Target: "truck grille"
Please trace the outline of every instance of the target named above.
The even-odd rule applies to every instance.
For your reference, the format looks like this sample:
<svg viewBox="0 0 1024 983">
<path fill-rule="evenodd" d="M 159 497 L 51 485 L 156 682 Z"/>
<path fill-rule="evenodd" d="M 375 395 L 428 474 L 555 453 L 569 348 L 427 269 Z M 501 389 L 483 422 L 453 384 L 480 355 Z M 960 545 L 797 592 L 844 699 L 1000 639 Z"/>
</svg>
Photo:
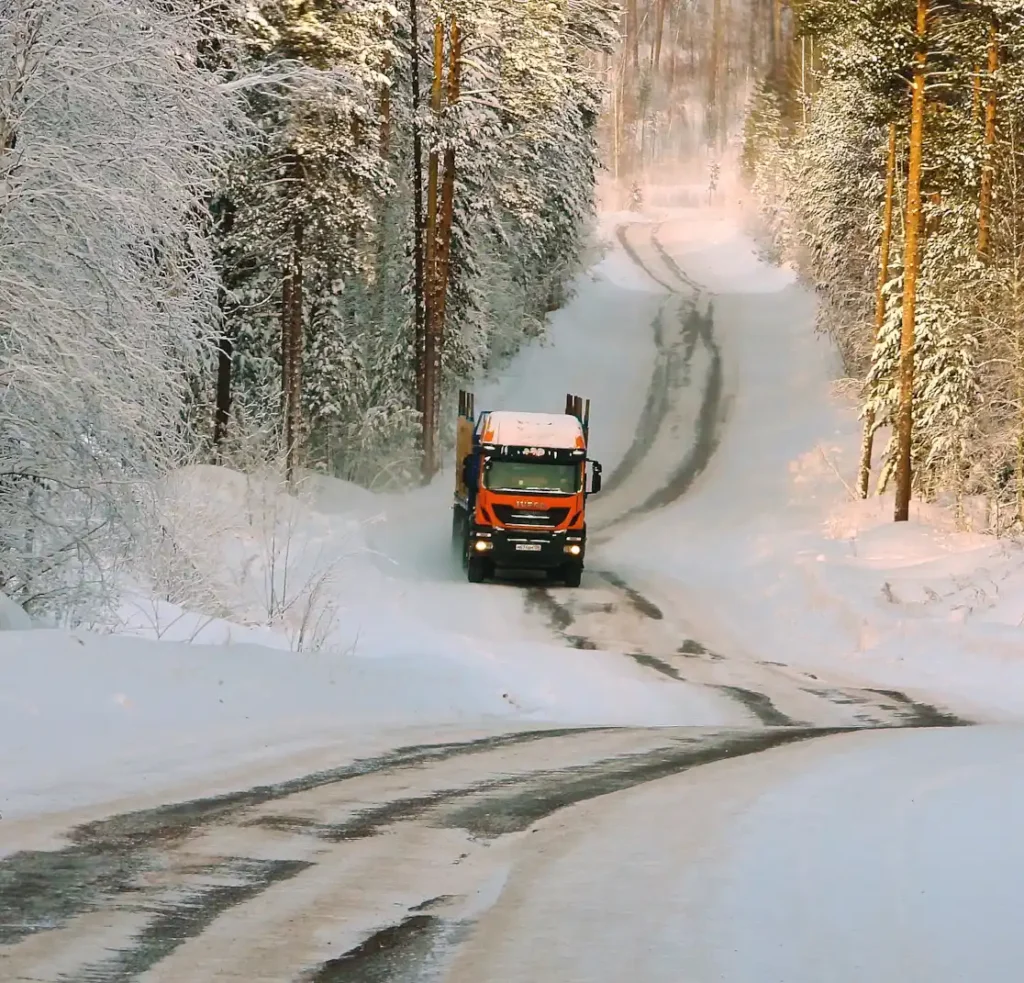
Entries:
<svg viewBox="0 0 1024 983">
<path fill-rule="evenodd" d="M 523 526 L 543 528 L 554 528 L 563 522 L 569 513 L 569 508 L 559 508 L 543 511 L 517 510 L 514 506 L 495 504 L 493 510 L 498 521 L 503 525 Z"/>
</svg>

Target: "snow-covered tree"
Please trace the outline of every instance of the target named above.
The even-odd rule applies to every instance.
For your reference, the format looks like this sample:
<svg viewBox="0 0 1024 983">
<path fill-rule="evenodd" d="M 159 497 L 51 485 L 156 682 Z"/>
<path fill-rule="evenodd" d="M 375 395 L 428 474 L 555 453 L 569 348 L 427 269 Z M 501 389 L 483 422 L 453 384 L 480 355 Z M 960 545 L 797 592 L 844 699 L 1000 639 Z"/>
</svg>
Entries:
<svg viewBox="0 0 1024 983">
<path fill-rule="evenodd" d="M 871 0 L 853 5 L 835 0 L 795 1 L 797 36 L 813 37 L 822 56 L 809 118 L 779 122 L 773 133 L 748 125 L 748 156 L 784 178 L 763 202 L 781 237 L 822 292 L 823 324 L 837 336 L 851 372 L 866 375 L 865 415 L 870 425 L 884 428 L 894 421 L 898 397 L 898 355 L 905 276 L 904 252 L 911 79 L 916 50 L 926 50 L 923 144 L 922 239 L 917 256 L 912 449 L 913 473 L 916 489 L 926 496 L 983 494 L 1024 503 L 1024 459 L 1016 435 L 1021 433 L 1017 272 L 1020 260 L 1017 128 L 1021 119 L 1021 45 L 1024 5 L 1020 0 L 927 6 L 926 38 L 915 41 L 916 3 L 905 0 Z M 881 323 L 873 315 L 885 201 L 887 142 L 891 125 L 898 135 L 895 209 Z M 894 445 L 886 448 L 879 485 L 884 488 L 892 472 Z"/>
<path fill-rule="evenodd" d="M 236 139 L 234 101 L 217 74 L 200 68 L 196 59 L 207 28 L 191 0 L 9 0 L 0 7 L 0 578 L 0 589 L 34 611 L 81 611 L 99 597 L 109 571 L 136 533 L 141 482 L 176 464 L 190 442 L 186 412 L 190 376 L 200 374 L 212 340 L 217 284 L 207 239 L 205 202 L 229 144 Z"/>
<path fill-rule="evenodd" d="M 590 217 L 597 158 L 594 136 L 602 86 L 590 58 L 615 42 L 614 6 L 604 0 L 577 0 L 567 3 L 486 0 L 394 7 L 372 0 L 346 5 L 266 1 L 251 41 L 260 69 L 286 60 L 304 67 L 303 83 L 288 82 L 252 100 L 251 113 L 265 133 L 261 148 L 239 167 L 226 192 L 232 221 L 220 234 L 236 411 L 275 427 L 281 415 L 277 392 L 288 391 L 282 310 L 295 261 L 295 229 L 301 223 L 301 404 L 304 462 L 365 483 L 408 480 L 416 473 L 423 360 L 416 350 L 418 307 L 438 298 L 416 297 L 416 182 L 422 190 L 421 232 L 427 223 L 428 160 L 437 161 L 436 205 L 450 194 L 451 232 L 446 234 L 440 396 L 446 402 L 461 383 L 536 332 L 575 268 Z M 463 97 L 451 99 L 452 59 L 442 53 L 437 112 L 431 111 L 435 25 L 448 52 L 453 21 L 467 53 L 457 61 Z M 419 104 L 413 102 L 412 11 L 417 13 Z M 301 134 L 302 179 L 288 175 L 296 160 L 297 134 Z M 422 148 L 417 178 L 416 139 Z"/>
</svg>

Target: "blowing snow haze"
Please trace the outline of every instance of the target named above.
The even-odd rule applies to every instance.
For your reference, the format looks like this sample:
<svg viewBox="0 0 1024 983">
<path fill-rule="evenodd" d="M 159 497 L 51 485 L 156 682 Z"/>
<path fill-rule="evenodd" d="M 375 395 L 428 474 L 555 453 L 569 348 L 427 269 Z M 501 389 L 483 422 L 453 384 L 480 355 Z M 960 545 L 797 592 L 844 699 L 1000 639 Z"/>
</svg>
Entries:
<svg viewBox="0 0 1024 983">
<path fill-rule="evenodd" d="M 624 0 L 310 3 L 160 0 L 9 0 L 0 18 L 0 979 L 103 983 L 766 983 L 1018 983 L 1024 819 L 1024 356 L 1020 295 L 1024 0 L 939 5 L 928 0 Z"/>
</svg>

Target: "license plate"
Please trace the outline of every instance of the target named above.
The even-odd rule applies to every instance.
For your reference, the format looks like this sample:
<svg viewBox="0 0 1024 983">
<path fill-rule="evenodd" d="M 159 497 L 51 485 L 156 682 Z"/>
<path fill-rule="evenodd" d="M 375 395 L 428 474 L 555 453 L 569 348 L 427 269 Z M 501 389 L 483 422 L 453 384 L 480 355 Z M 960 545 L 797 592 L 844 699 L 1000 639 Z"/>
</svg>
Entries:
<svg viewBox="0 0 1024 983">
<path fill-rule="evenodd" d="M 542 550 L 541 544 L 527 543 L 517 543 L 514 548 L 518 551 L 523 551 L 538 552 Z"/>
</svg>

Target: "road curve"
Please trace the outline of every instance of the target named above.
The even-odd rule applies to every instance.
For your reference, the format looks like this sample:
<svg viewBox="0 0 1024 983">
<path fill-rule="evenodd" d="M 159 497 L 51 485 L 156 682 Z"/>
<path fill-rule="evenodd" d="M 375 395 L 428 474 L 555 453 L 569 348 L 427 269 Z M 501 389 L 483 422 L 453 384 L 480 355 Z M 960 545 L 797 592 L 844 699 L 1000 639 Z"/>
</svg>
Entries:
<svg viewBox="0 0 1024 983">
<path fill-rule="evenodd" d="M 698 685 L 733 703 L 747 723 L 731 728 L 592 728 L 525 731 L 481 739 L 417 745 L 235 792 L 116 815 L 69 830 L 64 846 L 10 853 L 0 859 L 0 980 L 167 983 L 214 981 L 338 983 L 525 981 L 660 979 L 655 968 L 642 966 L 627 938 L 597 976 L 581 975 L 577 941 L 552 963 L 543 961 L 558 947 L 529 949 L 529 931 L 541 931 L 531 913 L 530 893 L 566 841 L 561 827 L 596 826 L 606 811 L 612 826 L 634 796 L 689 795 L 661 815 L 660 834 L 674 830 L 693 839 L 735 798 L 708 799 L 696 786 L 744 762 L 748 792 L 762 763 L 878 737 L 881 731 L 954 727 L 968 722 L 909 694 L 879 691 L 754 660 L 702 636 L 688 620 L 685 602 L 598 565 L 580 590 L 524 589 L 524 604 L 567 646 L 619 652 L 664 686 Z M 605 534 L 682 496 L 713 454 L 728 402 L 710 299 L 678 268 L 651 230 L 620 233 L 630 255 L 672 291 L 655 326 L 661 358 L 650 391 L 651 421 L 610 482 L 607 511 L 598 521 Z M 641 823 L 598 862 L 606 863 L 587 889 L 567 880 L 558 905 L 600 908 L 594 898 L 614 897 L 618 865 L 630 863 L 630 846 L 649 836 Z M 549 891 L 545 933 L 558 934 L 558 910 Z M 682 421 L 691 428 L 689 441 L 678 436 Z M 606 924 L 595 915 L 594 932 Z"/>
</svg>

